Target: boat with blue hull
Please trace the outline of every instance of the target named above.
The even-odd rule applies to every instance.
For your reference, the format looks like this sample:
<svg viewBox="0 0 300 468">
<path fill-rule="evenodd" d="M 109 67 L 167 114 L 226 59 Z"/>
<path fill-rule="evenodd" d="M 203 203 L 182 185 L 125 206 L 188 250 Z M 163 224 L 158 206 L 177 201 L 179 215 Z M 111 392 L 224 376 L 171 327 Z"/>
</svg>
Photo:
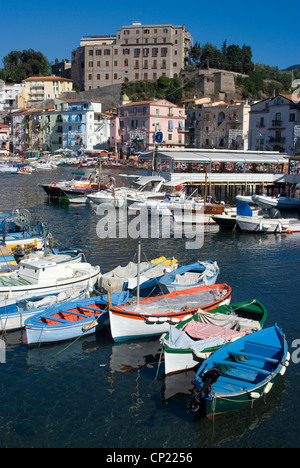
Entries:
<svg viewBox="0 0 300 468">
<path fill-rule="evenodd" d="M 79 300 L 90 297 L 89 289 L 88 287 L 78 286 L 74 286 L 71 288 L 63 291 L 59 290 L 37 295 L 25 295 L 0 301 L 0 332 L 14 331 L 24 328 L 25 320 L 38 313 L 44 312 L 48 307 L 66 302 Z"/>
<path fill-rule="evenodd" d="M 218 414 L 230 412 L 252 404 L 263 396 L 269 393 L 279 376 L 285 374 L 290 358 L 286 339 L 281 329 L 276 325 L 246 336 L 228 344 L 211 355 L 202 365 L 198 371 L 194 382 L 197 389 L 197 393 L 188 404 L 188 409 L 203 414 L 208 418 Z"/>
<path fill-rule="evenodd" d="M 74 339 L 92 334 L 109 325 L 109 305 L 113 307 L 119 306 L 125 304 L 131 296 L 129 292 L 122 292 L 109 295 L 103 295 L 51 307 L 46 311 L 36 315 L 26 320 L 25 325 L 27 343 L 30 347 L 62 341 Z"/>
<path fill-rule="evenodd" d="M 181 267 L 176 270 L 166 274 L 160 279 L 159 284 L 163 291 L 166 290 L 170 293 L 174 291 L 182 290 L 204 285 L 210 285 L 215 284 L 219 275 L 220 270 L 216 262 L 210 261 L 200 261 L 187 265 Z"/>
</svg>

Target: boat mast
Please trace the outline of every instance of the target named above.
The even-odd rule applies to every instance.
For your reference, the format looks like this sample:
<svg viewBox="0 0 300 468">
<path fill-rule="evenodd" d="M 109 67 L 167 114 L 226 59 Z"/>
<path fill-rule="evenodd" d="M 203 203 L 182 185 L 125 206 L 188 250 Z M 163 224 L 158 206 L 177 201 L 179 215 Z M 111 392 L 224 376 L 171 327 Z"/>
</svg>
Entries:
<svg viewBox="0 0 300 468">
<path fill-rule="evenodd" d="M 141 241 L 139 241 L 138 244 L 138 260 L 137 277 L 137 306 L 139 306 L 140 302 L 140 272 L 141 254 Z"/>
</svg>

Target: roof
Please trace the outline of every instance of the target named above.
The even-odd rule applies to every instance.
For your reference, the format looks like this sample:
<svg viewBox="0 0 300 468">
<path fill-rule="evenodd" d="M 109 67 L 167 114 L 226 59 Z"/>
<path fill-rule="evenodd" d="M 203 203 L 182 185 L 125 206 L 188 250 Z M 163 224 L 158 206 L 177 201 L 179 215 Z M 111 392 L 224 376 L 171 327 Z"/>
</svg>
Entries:
<svg viewBox="0 0 300 468">
<path fill-rule="evenodd" d="M 69 82 L 73 80 L 57 76 L 37 76 L 35 77 L 30 77 L 24 80 L 24 81 L 28 82 L 29 81 L 64 81 Z"/>
<path fill-rule="evenodd" d="M 153 100 L 143 101 L 135 102 L 131 102 L 118 107 L 121 107 L 119 108 L 130 107 L 134 107 L 144 105 L 151 105 L 160 106 L 165 105 L 161 103 L 163 102 L 167 102 L 166 106 L 171 107 L 177 107 L 176 105 L 164 99 L 155 99 Z"/>
<path fill-rule="evenodd" d="M 202 149 L 188 151 L 184 150 L 181 151 L 177 149 L 169 150 L 158 150 L 158 156 L 173 160 L 173 162 L 192 163 L 204 163 L 221 162 L 244 163 L 269 163 L 282 164 L 287 163 L 288 156 L 278 152 L 263 152 L 247 151 L 221 150 L 200 150 Z M 153 159 L 153 152 L 140 155 L 140 159 Z"/>
</svg>

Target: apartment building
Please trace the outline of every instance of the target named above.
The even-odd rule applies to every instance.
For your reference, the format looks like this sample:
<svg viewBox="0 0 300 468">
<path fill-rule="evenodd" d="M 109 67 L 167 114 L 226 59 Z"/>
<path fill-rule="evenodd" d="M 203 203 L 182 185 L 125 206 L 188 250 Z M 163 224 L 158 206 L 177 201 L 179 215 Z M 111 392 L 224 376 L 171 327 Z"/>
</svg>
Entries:
<svg viewBox="0 0 300 468">
<path fill-rule="evenodd" d="M 120 106 L 117 110 L 117 116 L 111 120 L 111 146 L 122 155 L 130 155 L 131 153 L 152 150 L 154 146 L 155 135 L 158 131 L 163 133 L 163 140 L 160 146 L 171 147 L 175 146 L 180 147 L 184 147 L 185 143 L 185 109 L 174 104 L 166 100 L 151 100 L 153 101 L 133 102 Z"/>
<path fill-rule="evenodd" d="M 10 133 L 10 129 L 8 125 L 4 124 L 0 124 L 0 154 L 1 156 L 6 155 L 9 153 L 9 149 Z"/>
<path fill-rule="evenodd" d="M 102 108 L 102 104 L 98 102 L 80 101 L 73 99 L 55 99 L 54 103 L 54 107 L 39 109 L 30 108 L 16 111 L 11 114 L 11 126 L 13 150 L 15 154 L 30 150 L 40 150 L 49 151 L 53 153 L 61 147 L 68 148 L 76 153 L 84 150 L 103 149 L 108 149 L 109 145 L 110 131 L 110 120 L 106 115 L 101 112 Z"/>
<path fill-rule="evenodd" d="M 229 104 L 222 101 L 210 102 L 210 98 L 203 98 L 187 101 L 187 121 L 186 125 L 189 133 L 188 140 L 188 146 L 198 148 L 204 148 L 235 149 L 248 150 L 249 116 L 251 107 L 247 101 L 232 100 Z"/>
<path fill-rule="evenodd" d="M 256 103 L 251 106 L 249 135 L 250 149 L 260 151 L 277 151 L 291 155 L 294 155 L 296 151 L 300 150 L 300 103 L 293 100 L 293 95 L 280 94 L 270 99 L 266 99 Z"/>
<path fill-rule="evenodd" d="M 12 109 L 16 107 L 16 99 L 17 95 L 21 94 L 22 90 L 25 85 L 23 84 L 12 84 L 4 83 L 2 87 L 0 85 L 0 111 L 7 111 Z"/>
<path fill-rule="evenodd" d="M 113 35 L 107 36 L 93 36 L 81 38 L 80 47 L 72 52 L 72 78 L 74 85 L 82 90 L 94 89 L 130 81 L 145 80 L 154 80 L 164 75 L 171 78 L 179 76 L 181 70 L 187 62 L 192 40 L 191 36 L 184 25 L 175 26 L 170 24 L 156 25 L 143 25 L 139 23 L 134 23 L 129 26 L 124 26 Z"/>
<path fill-rule="evenodd" d="M 61 93 L 65 92 L 72 91 L 73 87 L 73 83 L 72 80 L 60 77 L 54 76 L 48 76 L 44 77 L 30 77 L 23 81 L 23 86 L 22 93 L 17 96 L 17 108 L 26 108 L 31 106 L 34 104 L 50 99 L 54 99 L 59 97 Z"/>
</svg>

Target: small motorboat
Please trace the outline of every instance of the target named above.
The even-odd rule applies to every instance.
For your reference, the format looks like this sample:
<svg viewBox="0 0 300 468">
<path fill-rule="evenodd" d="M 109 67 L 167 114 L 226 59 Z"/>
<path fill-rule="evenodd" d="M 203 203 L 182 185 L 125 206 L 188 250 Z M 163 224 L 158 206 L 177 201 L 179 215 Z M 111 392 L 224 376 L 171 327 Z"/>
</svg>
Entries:
<svg viewBox="0 0 300 468">
<path fill-rule="evenodd" d="M 37 346 L 41 344 L 45 344 L 74 339 L 95 333 L 109 324 L 109 320 L 108 303 L 111 306 L 117 306 L 126 303 L 130 296 L 130 292 L 123 292 L 121 293 L 93 297 L 73 302 L 69 302 L 51 307 L 45 311 L 35 315 L 25 321 L 26 338 L 28 346 Z"/>
<path fill-rule="evenodd" d="M 159 335 L 169 331 L 170 324 L 174 324 L 187 319 L 196 313 L 199 308 L 206 310 L 211 310 L 223 304 L 229 304 L 231 300 L 232 290 L 227 284 L 216 284 L 218 285 L 203 286 L 179 291 L 175 291 L 166 295 L 158 296 L 134 302 L 128 305 L 110 308 L 110 322 L 112 338 L 116 341 L 123 341 L 128 339 Z"/>
<path fill-rule="evenodd" d="M 198 371 L 194 382 L 197 389 L 197 393 L 188 404 L 188 410 L 199 411 L 209 418 L 215 415 L 240 409 L 253 403 L 269 393 L 279 376 L 285 374 L 290 358 L 287 342 L 281 329 L 276 325 L 243 337 L 222 347 L 205 360 Z"/>
<path fill-rule="evenodd" d="M 215 351 L 229 342 L 255 331 L 262 329 L 267 317 L 267 310 L 261 302 L 257 300 L 252 300 L 228 305 L 224 305 L 208 312 L 199 309 L 198 312 L 189 319 L 177 325 L 170 327 L 170 332 L 162 335 L 161 339 L 164 349 L 165 375 L 169 375 L 199 366 L 203 359 L 206 359 Z"/>
</svg>

